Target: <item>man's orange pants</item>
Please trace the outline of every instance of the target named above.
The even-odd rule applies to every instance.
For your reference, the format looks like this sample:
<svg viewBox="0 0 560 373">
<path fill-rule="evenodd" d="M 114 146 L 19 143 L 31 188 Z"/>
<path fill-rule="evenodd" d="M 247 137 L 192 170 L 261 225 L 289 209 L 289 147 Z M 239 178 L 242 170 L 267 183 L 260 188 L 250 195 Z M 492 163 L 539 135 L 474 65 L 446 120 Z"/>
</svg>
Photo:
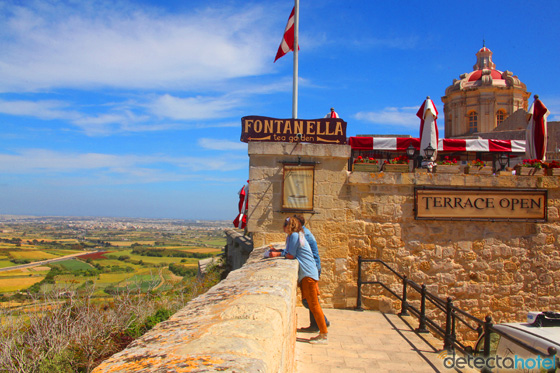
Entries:
<svg viewBox="0 0 560 373">
<path fill-rule="evenodd" d="M 309 277 L 304 277 L 301 282 L 300 285 L 302 293 L 302 298 L 307 300 L 309 308 L 313 315 L 316 321 L 320 331 L 320 333 L 327 333 L 327 327 L 322 309 L 319 303 L 318 296 L 318 281 L 315 280 Z"/>
</svg>

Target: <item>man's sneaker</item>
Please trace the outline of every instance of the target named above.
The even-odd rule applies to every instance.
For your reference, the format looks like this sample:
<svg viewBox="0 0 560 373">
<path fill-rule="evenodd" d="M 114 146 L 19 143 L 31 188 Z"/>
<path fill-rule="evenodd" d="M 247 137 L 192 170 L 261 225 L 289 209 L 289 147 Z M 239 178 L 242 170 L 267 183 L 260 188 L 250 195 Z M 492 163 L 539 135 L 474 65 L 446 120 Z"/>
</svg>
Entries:
<svg viewBox="0 0 560 373">
<path fill-rule="evenodd" d="M 308 333 L 312 333 L 319 332 L 319 328 L 315 326 L 311 326 L 303 328 L 299 328 L 298 327 L 297 332 Z"/>
<path fill-rule="evenodd" d="M 327 334 L 320 333 L 319 335 L 310 339 L 309 342 L 311 344 L 317 344 L 324 345 L 328 344 L 328 339 Z"/>
</svg>

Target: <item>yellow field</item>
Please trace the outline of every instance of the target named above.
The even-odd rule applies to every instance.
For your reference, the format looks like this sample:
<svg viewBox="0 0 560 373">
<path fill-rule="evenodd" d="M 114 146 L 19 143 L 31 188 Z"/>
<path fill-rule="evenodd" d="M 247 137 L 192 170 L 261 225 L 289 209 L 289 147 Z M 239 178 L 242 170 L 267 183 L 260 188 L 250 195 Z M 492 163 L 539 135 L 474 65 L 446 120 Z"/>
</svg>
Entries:
<svg viewBox="0 0 560 373">
<path fill-rule="evenodd" d="M 141 245 L 154 245 L 155 243 L 155 241 L 106 241 L 111 243 L 111 245 L 118 247 L 128 247 L 135 243 L 137 243 Z"/>
<path fill-rule="evenodd" d="M 155 257 L 143 256 L 134 254 L 130 254 L 132 250 L 124 250 L 119 252 L 118 251 L 118 256 L 125 255 L 129 256 L 131 260 L 137 261 L 141 260 L 145 263 L 155 264 L 166 263 L 178 263 L 184 258 L 162 257 Z M 104 262 L 100 263 L 104 264 Z"/>
<path fill-rule="evenodd" d="M 59 250 L 55 249 L 51 250 L 49 249 L 44 251 L 48 253 L 49 254 L 54 255 L 57 257 L 61 257 L 70 255 L 75 254 L 83 254 L 84 252 L 80 250 L 81 251 L 71 250 Z"/>
<path fill-rule="evenodd" d="M 13 251 L 9 254 L 15 259 L 30 259 L 35 260 L 50 259 L 57 258 L 59 257 L 42 251 L 26 251 L 20 252 L 16 251 Z"/>
<path fill-rule="evenodd" d="M 51 268 L 47 266 L 36 266 L 38 267 L 33 267 L 26 269 L 31 272 L 31 271 L 35 272 L 44 271 L 50 271 Z"/>
<path fill-rule="evenodd" d="M 94 282 L 102 284 L 105 283 L 117 283 L 126 280 L 131 277 L 134 276 L 134 273 L 103 273 L 99 275 L 99 279 L 94 280 Z"/>
<path fill-rule="evenodd" d="M 214 253 L 212 252 L 220 253 L 221 251 L 221 249 L 213 248 L 194 248 L 192 249 L 187 249 L 183 251 L 186 251 L 196 253 Z"/>
<path fill-rule="evenodd" d="M 43 276 L 47 274 L 50 270 L 50 268 L 46 267 L 38 267 L 41 268 L 46 268 L 46 270 L 36 271 L 31 271 L 30 272 L 31 268 L 27 268 L 11 270 L 7 271 L 0 272 L 0 278 L 29 277 L 31 276 L 29 275 L 38 276 Z"/>
<path fill-rule="evenodd" d="M 39 276 L 41 277 L 25 277 L 14 279 L 4 279 L 0 278 L 0 292 L 10 292 L 22 290 L 27 288 L 40 281 L 45 277 Z"/>
<path fill-rule="evenodd" d="M 74 243 L 78 243 L 78 240 L 76 239 L 55 239 L 51 237 L 25 237 L 24 241 L 27 242 L 29 239 L 29 241 L 33 241 L 35 238 L 37 241 L 54 242 L 52 241 L 68 243 L 70 242 Z"/>
</svg>

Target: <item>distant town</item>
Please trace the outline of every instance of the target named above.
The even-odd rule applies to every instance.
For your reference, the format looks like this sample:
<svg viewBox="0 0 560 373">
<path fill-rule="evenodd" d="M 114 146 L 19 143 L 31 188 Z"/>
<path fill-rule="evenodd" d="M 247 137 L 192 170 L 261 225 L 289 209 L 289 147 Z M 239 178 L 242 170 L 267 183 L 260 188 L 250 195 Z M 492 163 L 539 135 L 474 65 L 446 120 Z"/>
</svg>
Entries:
<svg viewBox="0 0 560 373">
<path fill-rule="evenodd" d="M 178 227 L 188 227 L 191 229 L 206 229 L 210 228 L 219 229 L 223 229 L 232 227 L 231 221 L 227 220 L 163 219 L 135 218 L 101 217 L 52 216 L 7 215 L 0 214 L 0 226 L 6 223 L 30 223 L 47 225 L 66 225 L 70 227 L 83 228 L 90 229 L 88 228 L 134 229 L 139 228 L 144 229 L 148 228 L 170 230 Z"/>
</svg>

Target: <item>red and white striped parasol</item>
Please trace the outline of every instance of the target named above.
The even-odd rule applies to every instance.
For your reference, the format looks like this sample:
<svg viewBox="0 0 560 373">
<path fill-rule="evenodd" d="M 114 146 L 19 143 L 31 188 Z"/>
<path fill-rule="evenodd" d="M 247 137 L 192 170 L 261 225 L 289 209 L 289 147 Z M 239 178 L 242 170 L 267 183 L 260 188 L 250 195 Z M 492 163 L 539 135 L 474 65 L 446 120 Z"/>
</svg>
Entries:
<svg viewBox="0 0 560 373">
<path fill-rule="evenodd" d="M 550 112 L 543 103 L 539 100 L 538 95 L 534 95 L 535 99 L 529 110 L 529 121 L 526 132 L 526 144 L 527 148 L 526 152 L 529 159 L 537 159 L 542 161 L 546 160 L 547 138 L 547 118 Z"/>
<path fill-rule="evenodd" d="M 427 162 L 433 162 L 437 157 L 437 152 L 439 136 L 436 119 L 437 121 L 438 114 L 437 110 L 432 100 L 428 96 L 416 114 L 421 119 L 420 132 L 420 153 L 425 158 Z M 424 151 L 429 145 L 435 150 L 432 157 L 428 160 Z"/>
</svg>

